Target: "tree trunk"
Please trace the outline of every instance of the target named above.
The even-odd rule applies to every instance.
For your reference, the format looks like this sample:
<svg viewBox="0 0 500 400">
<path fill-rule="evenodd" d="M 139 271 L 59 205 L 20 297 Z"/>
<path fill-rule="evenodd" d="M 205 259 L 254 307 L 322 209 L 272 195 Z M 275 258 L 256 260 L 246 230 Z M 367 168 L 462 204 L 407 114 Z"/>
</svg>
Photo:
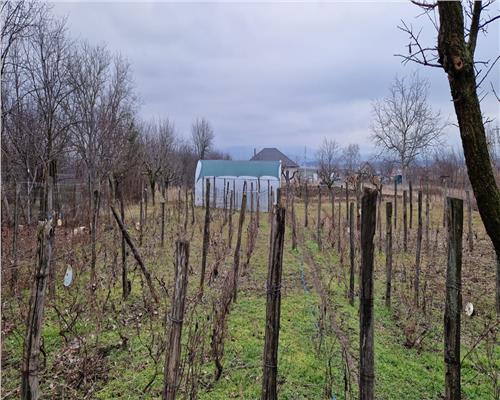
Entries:
<svg viewBox="0 0 500 400">
<path fill-rule="evenodd" d="M 487 233 L 492 241 L 496 252 L 497 258 L 500 257 L 500 191 L 497 185 L 490 160 L 482 115 L 478 97 L 474 66 L 474 53 L 465 41 L 463 9 L 461 2 L 438 2 L 438 7 L 440 18 L 440 28 L 438 39 L 439 60 L 447 73 L 455 110 L 459 126 L 469 178 L 474 192 L 479 212 Z M 497 313 L 500 313 L 500 297 L 497 296 L 496 303 Z M 497 271 L 497 282 L 500 282 L 500 278 Z M 497 286 L 497 293 L 500 293 L 500 287 Z"/>
</svg>

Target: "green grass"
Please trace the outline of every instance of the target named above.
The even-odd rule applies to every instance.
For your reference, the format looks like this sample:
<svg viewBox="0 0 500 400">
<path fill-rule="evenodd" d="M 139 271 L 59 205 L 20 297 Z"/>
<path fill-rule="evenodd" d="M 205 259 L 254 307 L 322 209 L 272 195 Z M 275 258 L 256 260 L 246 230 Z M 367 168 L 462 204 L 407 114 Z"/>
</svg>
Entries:
<svg viewBox="0 0 500 400">
<path fill-rule="evenodd" d="M 177 236 L 175 216 L 168 220 L 165 247 L 159 246 L 159 225 L 153 223 L 152 206 L 141 253 L 155 278 L 155 286 L 161 297 L 161 304 L 154 307 L 156 314 L 149 316 L 144 307 L 142 277 L 132 257 L 127 257 L 133 291 L 125 302 L 121 297 L 120 266 L 118 261 L 116 281 L 112 285 L 108 296 L 107 288 L 111 274 L 112 233 L 102 234 L 99 244 L 98 272 L 102 285 L 93 293 L 89 288 L 88 255 L 83 247 L 76 249 L 75 282 L 70 290 L 58 285 L 56 299 L 48 301 L 44 321 L 43 338 L 47 367 L 42 375 L 42 392 L 61 399 L 65 384 L 63 375 L 54 376 L 55 359 L 66 350 L 66 342 L 60 333 L 62 326 L 53 308 L 54 303 L 62 311 L 75 302 L 85 305 L 74 328 L 67 336 L 70 341 L 76 334 L 85 340 L 85 348 L 91 356 L 106 350 L 106 356 L 96 360 L 96 366 L 104 369 L 103 378 L 66 394 L 66 398 L 83 396 L 92 387 L 90 398 L 105 399 L 160 398 L 163 385 L 164 352 L 159 345 L 168 337 L 168 326 L 164 319 L 170 308 L 174 275 L 173 258 L 174 242 Z M 326 288 L 336 320 L 348 339 L 352 354 L 357 358 L 359 349 L 359 328 L 358 301 L 351 307 L 346 300 L 348 249 L 344 257 L 344 266 L 340 266 L 340 257 L 326 239 L 329 221 L 323 227 L 323 250 L 319 250 L 315 237 L 316 204 L 311 199 L 309 229 L 303 229 L 303 204 L 297 201 L 297 225 L 304 235 L 304 243 L 292 251 L 290 226 L 286 227 L 281 306 L 281 324 L 278 357 L 278 391 L 280 399 L 324 399 L 328 390 L 335 399 L 345 399 L 344 366 L 340 344 L 334 333 L 321 318 L 320 299 L 314 287 L 312 266 L 306 262 L 305 252 L 310 252 L 318 266 L 322 285 Z M 383 296 L 385 288 L 385 255 L 376 251 L 375 282 L 375 366 L 377 399 L 441 399 L 444 391 L 444 367 L 442 335 L 442 293 L 436 294 L 436 300 L 425 318 L 420 311 L 416 313 L 409 312 L 400 294 L 405 293 L 412 299 L 410 286 L 395 279 L 392 311 L 385 308 Z M 238 299 L 229 313 L 221 379 L 214 383 L 214 366 L 210 358 L 210 323 L 206 319 L 212 312 L 212 301 L 220 295 L 216 288 L 207 287 L 205 300 L 197 306 L 197 316 L 192 316 L 193 304 L 189 303 L 183 331 L 183 355 L 187 350 L 189 333 L 195 319 L 201 328 L 208 326 L 204 336 L 205 349 L 198 388 L 198 399 L 255 399 L 260 397 L 265 320 L 267 263 L 269 236 L 268 214 L 262 213 L 260 230 L 247 274 L 240 278 Z M 14 302 L 4 310 L 6 320 L 15 324 L 14 332 L 4 337 L 2 366 L 3 390 L 8 398 L 17 398 L 16 389 L 19 385 L 26 310 L 29 292 L 24 290 L 21 303 Z M 488 358 L 486 345 L 481 343 L 473 354 L 464 361 L 462 371 L 463 399 L 494 399 L 493 384 L 486 372 L 478 369 L 479 364 L 490 370 L 500 371 L 500 348 L 496 346 Z M 194 299 L 198 288 L 202 241 L 200 224 L 203 219 L 203 210 L 197 209 L 197 223 L 191 243 L 188 299 Z M 466 353 L 488 321 L 487 313 L 471 319 L 464 319 L 462 325 L 462 356 Z M 413 321 L 425 320 L 431 326 L 421 345 L 411 348 L 405 347 L 405 327 Z M 396 266 L 412 270 L 415 257 L 412 250 L 405 254 L 398 252 L 393 260 Z M 150 346 L 161 354 L 156 367 L 157 376 L 146 390 L 155 373 L 155 364 L 149 353 Z M 248 213 L 243 234 L 241 264 L 246 257 Z M 127 211 L 130 228 L 138 218 L 138 206 Z M 225 273 L 232 268 L 233 256 L 231 251 L 220 269 Z M 477 304 L 481 307 L 493 307 L 493 298 L 482 296 Z M 440 225 L 441 211 L 437 207 L 431 214 L 435 226 Z M 215 215 L 211 232 L 218 232 L 221 216 Z M 441 252 L 437 261 L 439 274 L 443 273 Z M 214 253 L 209 252 L 208 269 L 214 264 Z M 179 398 L 187 398 L 182 381 Z M 324 216 L 331 212 L 330 204 L 324 204 Z M 357 389 L 353 378 L 352 396 L 356 397 Z M 168 292 L 161 290 L 158 280 L 163 281 Z M 128 339 L 127 346 L 120 346 L 123 336 Z M 138 231 L 130 229 L 134 238 L 138 240 Z M 328 363 L 331 367 L 331 377 L 327 373 Z M 227 226 L 221 237 L 227 238 Z M 345 216 L 344 202 L 340 211 Z M 150 344 L 154 333 L 156 342 Z M 479 223 L 474 214 L 476 229 Z M 403 216 L 398 208 L 398 219 Z"/>
</svg>

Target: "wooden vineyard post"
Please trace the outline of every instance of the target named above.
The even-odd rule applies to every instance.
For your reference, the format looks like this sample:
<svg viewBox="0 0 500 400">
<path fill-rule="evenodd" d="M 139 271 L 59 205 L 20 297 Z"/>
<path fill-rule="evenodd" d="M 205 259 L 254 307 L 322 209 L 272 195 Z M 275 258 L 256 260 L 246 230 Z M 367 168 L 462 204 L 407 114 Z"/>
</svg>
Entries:
<svg viewBox="0 0 500 400">
<path fill-rule="evenodd" d="M 377 217 L 378 237 L 378 248 L 379 252 L 382 252 L 382 218 L 381 214 L 382 204 L 382 184 L 378 189 L 377 210 Z"/>
<path fill-rule="evenodd" d="M 354 221 L 354 203 L 351 201 L 349 209 L 349 231 L 350 253 L 350 273 L 349 286 L 348 297 L 350 305 L 354 305 L 354 298 L 355 276 L 355 252 Z"/>
<path fill-rule="evenodd" d="M 229 195 L 230 185 L 228 181 L 226 185 L 226 179 L 224 179 L 224 201 L 223 205 L 224 211 L 224 215 L 223 226 L 224 224 L 224 227 L 227 222 L 228 217 L 228 213 L 229 203 L 228 205 L 229 199 Z"/>
<path fill-rule="evenodd" d="M 461 282 L 462 254 L 463 214 L 463 200 L 455 198 L 447 198 L 448 249 L 447 266 L 446 289 L 445 309 L 444 318 L 444 337 L 445 339 L 444 358 L 446 370 L 445 377 L 445 399 L 450 400 L 456 400 L 461 398 L 461 386 L 460 379 L 461 375 L 460 356 L 460 318 L 462 305 Z"/>
<path fill-rule="evenodd" d="M 229 217 L 228 215 L 228 247 L 230 248 L 232 247 L 233 227 L 233 217 L 234 197 L 234 191 L 231 191 L 230 194 Z"/>
<path fill-rule="evenodd" d="M 189 242 L 184 240 L 178 240 L 176 243 L 176 260 L 175 283 L 172 302 L 172 309 L 170 317 L 171 324 L 169 340 L 165 364 L 163 398 L 166 400 L 175 400 L 178 384 L 179 367 L 181 358 L 181 338 L 183 321 L 185 308 L 185 304 L 188 276 L 189 250 Z"/>
<path fill-rule="evenodd" d="M 305 192 L 304 205 L 305 209 L 304 220 L 304 227 L 308 228 L 308 203 L 309 199 L 308 192 L 308 186 L 306 181 L 305 186 Z"/>
<path fill-rule="evenodd" d="M 426 211 L 425 209 L 426 217 L 425 237 L 426 245 L 425 243 L 426 249 L 426 253 L 427 257 L 429 255 L 430 235 L 430 209 L 429 188 L 429 183 L 427 179 L 426 192 Z"/>
<path fill-rule="evenodd" d="M 269 222 L 271 225 L 273 220 L 273 216 L 274 198 L 274 193 L 272 185 L 271 187 L 270 197 L 271 201 L 270 203 L 271 205 L 271 211 L 269 213 Z"/>
<path fill-rule="evenodd" d="M 473 251 L 473 242 L 472 221 L 472 209 L 471 202 L 470 191 L 466 190 L 467 211 L 468 235 L 467 233 L 469 252 L 472 253 Z"/>
<path fill-rule="evenodd" d="M 48 220 L 56 218 L 55 213 L 53 196 L 54 198 L 54 176 L 49 175 L 47 185 L 47 208 L 45 211 Z M 48 290 L 50 298 L 54 300 L 56 289 L 55 263 L 51 263 L 49 267 Z M 91 235 L 91 276 L 92 282 L 95 282 L 95 263 L 94 259 L 95 251 L 95 236 Z M 91 208 L 92 215 L 90 221 L 92 225 L 94 220 L 93 218 L 95 214 Z"/>
<path fill-rule="evenodd" d="M 292 248 L 294 251 L 297 247 L 297 239 L 296 224 L 295 203 L 295 197 L 296 196 L 292 195 L 291 200 L 291 216 L 292 236 Z"/>
<path fill-rule="evenodd" d="M 216 182 L 216 178 L 214 175 L 213 180 L 213 206 L 212 206 L 214 209 L 217 208 L 217 199 Z"/>
<path fill-rule="evenodd" d="M 413 181 L 409 180 L 409 214 L 410 212 L 409 219 L 409 229 L 411 230 L 413 226 L 413 189 L 412 182 Z"/>
<path fill-rule="evenodd" d="M 270 181 L 268 178 L 267 183 L 267 209 L 268 213 L 270 213 L 272 209 L 271 200 L 270 195 L 271 197 L 271 192 Z"/>
<path fill-rule="evenodd" d="M 447 218 L 447 208 L 448 204 L 447 200 L 448 196 L 447 180 L 445 178 L 444 181 L 444 187 L 442 199 L 443 201 L 443 211 L 442 226 L 444 227 L 446 226 Z"/>
<path fill-rule="evenodd" d="M 140 204 L 140 225 L 139 229 L 140 229 L 139 241 L 139 245 L 142 246 L 143 239 L 143 235 L 144 217 L 144 202 L 143 197 L 141 197 Z"/>
<path fill-rule="evenodd" d="M 408 228 L 407 207 L 407 191 L 403 189 L 403 246 L 404 252 L 407 252 L 408 232 Z"/>
<path fill-rule="evenodd" d="M 161 245 L 163 248 L 164 244 L 164 240 L 165 222 L 165 199 L 162 198 L 160 202 L 161 210 Z"/>
<path fill-rule="evenodd" d="M 349 188 L 347 180 L 346 182 L 346 188 L 345 192 L 346 196 L 345 200 L 346 210 L 346 221 L 345 223 L 347 227 L 349 223 Z"/>
<path fill-rule="evenodd" d="M 257 185 L 256 204 L 256 225 L 258 229 L 260 226 L 260 197 L 261 193 L 260 182 L 260 178 L 258 178 Z"/>
<path fill-rule="evenodd" d="M 318 248 L 320 251 L 322 247 L 321 234 L 321 209 L 322 203 L 321 190 L 321 186 L 318 186 L 318 198 L 317 219 L 317 242 Z"/>
<path fill-rule="evenodd" d="M 394 228 L 396 231 L 397 225 L 397 199 L 398 193 L 397 184 L 397 180 L 395 176 L 394 181 L 394 208 L 393 206 L 394 212 Z"/>
<path fill-rule="evenodd" d="M 338 203 L 338 211 L 337 216 L 338 220 L 337 227 L 337 252 L 339 256 L 341 252 L 341 205 L 341 197 L 339 194 Z M 342 190 L 344 188 L 341 188 L 341 192 Z"/>
<path fill-rule="evenodd" d="M 144 212 L 144 223 L 148 222 L 147 221 L 148 211 L 148 199 L 147 184 L 146 187 L 144 189 L 144 205 L 145 203 Z"/>
<path fill-rule="evenodd" d="M 183 231 L 185 235 L 187 233 L 187 229 L 189 217 L 189 204 L 188 189 L 186 185 L 185 192 L 185 205 L 184 220 L 184 224 Z"/>
<path fill-rule="evenodd" d="M 246 181 L 243 187 L 243 189 L 239 220 L 238 225 L 238 229 L 236 242 L 234 256 L 233 282 L 233 301 L 236 302 L 237 298 L 237 289 L 239 274 L 240 255 L 241 241 L 243 226 L 245 218 L 245 211 L 247 206 L 247 202 Z"/>
<path fill-rule="evenodd" d="M 20 187 L 18 183 L 16 183 L 15 195 L 14 212 L 13 219 L 14 227 L 13 231 L 12 248 L 12 259 L 10 279 L 10 285 L 11 293 L 14 294 L 17 292 L 18 268 L 17 263 L 17 241 L 19 229 L 19 214 L 20 192 Z"/>
<path fill-rule="evenodd" d="M 194 192 L 192 189 L 190 193 L 191 207 L 191 225 L 194 225 L 195 223 L 195 208 L 194 204 L 195 204 L 194 196 Z"/>
<path fill-rule="evenodd" d="M 360 202 L 361 192 L 360 182 L 358 181 L 357 180 L 355 186 L 354 184 L 356 203 L 356 231 L 360 233 L 361 217 L 361 206 Z"/>
<path fill-rule="evenodd" d="M 26 332 L 24 340 L 22 367 L 21 400 L 34 400 L 40 398 L 39 378 L 40 362 L 39 358 L 42 327 L 45 305 L 45 301 L 54 241 L 54 234 L 53 219 L 49 220 L 40 224 L 38 230 L 37 263 L 30 296 L 29 309 Z"/>
<path fill-rule="evenodd" d="M 281 284 L 284 240 L 285 228 L 285 208 L 279 203 L 275 206 L 274 219 L 271 230 L 271 243 L 267 281 L 267 294 L 266 317 L 265 340 L 263 358 L 263 372 L 261 400 L 277 400 L 277 392 L 278 350 L 280 323 L 281 289 Z"/>
<path fill-rule="evenodd" d="M 386 285 L 385 304 L 387 308 L 391 308 L 391 298 L 392 276 L 392 214 L 392 202 L 386 202 Z"/>
<path fill-rule="evenodd" d="M 254 217 L 254 186 L 253 182 L 250 182 L 250 220 L 252 221 Z"/>
<path fill-rule="evenodd" d="M 205 212 L 204 229 L 202 249 L 202 260 L 200 278 L 200 296 L 203 292 L 206 267 L 208 252 L 210 241 L 210 196 L 206 196 L 205 203 Z M 210 193 L 210 181 L 208 178 L 206 181 L 206 193 Z"/>
<path fill-rule="evenodd" d="M 126 245 L 126 241 L 125 234 L 122 229 L 121 251 L 122 257 L 122 290 L 122 295 L 123 299 L 127 299 L 129 294 L 130 290 L 128 279 Z M 125 211 L 124 206 L 123 195 L 121 185 L 121 183 L 116 182 L 116 190 L 119 198 L 120 212 L 120 218 L 122 223 L 125 224 Z"/>
<path fill-rule="evenodd" d="M 419 286 L 420 278 L 421 262 L 422 228 L 422 192 L 420 189 L 418 192 L 418 212 L 417 221 L 418 225 L 417 234 L 416 250 L 415 269 L 415 280 L 414 284 L 415 294 L 414 302 L 417 307 L 419 306 Z"/>
<path fill-rule="evenodd" d="M 359 386 L 360 400 L 370 400 L 374 399 L 374 384 L 375 380 L 374 371 L 374 328 L 373 305 L 373 294 L 374 284 L 373 279 L 374 257 L 374 242 L 373 242 L 376 226 L 376 211 L 377 193 L 375 190 L 365 189 L 362 199 L 361 245 L 361 271 L 360 294 L 360 375 Z"/>
<path fill-rule="evenodd" d="M 334 245 L 334 238 L 335 218 L 335 197 L 333 189 L 334 188 L 330 189 L 331 193 L 331 225 L 330 227 L 331 231 L 331 235 L 330 239 L 332 242 L 331 244 L 333 249 Z"/>
<path fill-rule="evenodd" d="M 119 227 L 126 242 L 129 246 L 132 251 L 132 253 L 137 262 L 146 281 L 148 287 L 155 303 L 159 304 L 159 299 L 154 288 L 152 281 L 151 275 L 147 269 L 137 249 L 125 227 L 123 222 L 112 205 L 110 205 L 111 210 L 116 221 Z M 127 296 L 128 294 L 129 286 L 127 281 L 126 288 L 127 286 Z"/>
<path fill-rule="evenodd" d="M 179 187 L 177 193 L 177 223 L 178 227 L 180 225 L 181 211 L 182 206 L 181 205 L 181 187 Z"/>
</svg>

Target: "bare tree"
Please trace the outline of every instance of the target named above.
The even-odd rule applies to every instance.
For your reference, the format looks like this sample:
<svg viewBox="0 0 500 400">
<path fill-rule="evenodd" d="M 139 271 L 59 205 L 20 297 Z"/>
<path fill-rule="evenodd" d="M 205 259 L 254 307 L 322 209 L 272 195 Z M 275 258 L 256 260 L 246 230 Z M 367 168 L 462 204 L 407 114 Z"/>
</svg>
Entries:
<svg viewBox="0 0 500 400">
<path fill-rule="evenodd" d="M 89 200 L 91 199 L 93 190 L 98 190 L 98 186 L 106 172 L 103 168 L 110 148 L 105 130 L 105 112 L 107 105 L 107 91 L 109 83 L 109 75 L 111 64 L 111 57 L 108 51 L 103 47 L 95 47 L 84 42 L 77 51 L 73 53 L 71 58 L 70 81 L 73 91 L 72 100 L 70 104 L 70 110 L 76 122 L 72 128 L 71 144 L 86 165 L 88 177 Z"/>
<path fill-rule="evenodd" d="M 349 144 L 345 149 L 344 147 L 342 158 L 343 158 L 344 168 L 347 175 L 353 174 L 359 169 L 361 157 L 360 159 L 360 149 L 358 144 Z"/>
<path fill-rule="evenodd" d="M 195 153 L 198 159 L 205 159 L 213 145 L 214 137 L 214 132 L 208 120 L 203 118 L 201 119 L 197 119 L 192 126 L 192 131 L 191 135 L 192 143 L 194 147 Z"/>
<path fill-rule="evenodd" d="M 33 33 L 32 29 L 34 25 L 38 23 L 40 19 L 45 13 L 48 7 L 46 3 L 30 0 L 6 0 L 1 3 L 0 9 L 1 31 L 1 49 L 0 68 L 2 77 L 5 71 L 6 62 L 10 51 L 17 41 L 27 37 Z"/>
<path fill-rule="evenodd" d="M 327 186 L 330 191 L 333 186 L 335 181 L 339 180 L 340 172 L 341 150 L 339 144 L 335 140 L 324 138 L 324 139 L 317 153 L 318 176 L 323 184 L 327 185 Z"/>
<path fill-rule="evenodd" d="M 145 125 L 143 141 L 144 142 L 142 159 L 150 187 L 153 204 L 155 203 L 155 191 L 160 178 L 163 177 L 165 182 L 169 182 L 172 178 L 173 166 L 173 154 L 175 143 L 174 125 L 167 119 L 149 123 Z"/>
<path fill-rule="evenodd" d="M 27 83 L 29 90 L 26 95 L 27 101 L 33 102 L 33 106 L 37 113 L 38 125 L 39 129 L 30 132 L 34 135 L 41 135 L 43 154 L 43 174 L 45 187 L 41 210 L 41 215 L 54 208 L 51 202 L 51 194 L 56 185 L 57 167 L 57 160 L 67 148 L 68 131 L 73 122 L 67 112 L 66 105 L 72 90 L 69 84 L 69 49 L 71 44 L 66 37 L 64 21 L 49 18 L 43 20 L 34 27 L 35 31 L 28 41 L 23 41 L 24 56 L 25 61 L 24 65 Z"/>
<path fill-rule="evenodd" d="M 440 112 L 434 112 L 427 102 L 429 86 L 428 82 L 415 73 L 408 78 L 396 78 L 389 90 L 389 94 L 385 99 L 372 103 L 372 109 L 374 120 L 372 124 L 372 139 L 377 147 L 382 151 L 391 153 L 399 160 L 403 178 L 406 178 L 408 169 L 418 156 L 432 145 L 439 142 L 445 125 L 441 120 Z"/>
</svg>

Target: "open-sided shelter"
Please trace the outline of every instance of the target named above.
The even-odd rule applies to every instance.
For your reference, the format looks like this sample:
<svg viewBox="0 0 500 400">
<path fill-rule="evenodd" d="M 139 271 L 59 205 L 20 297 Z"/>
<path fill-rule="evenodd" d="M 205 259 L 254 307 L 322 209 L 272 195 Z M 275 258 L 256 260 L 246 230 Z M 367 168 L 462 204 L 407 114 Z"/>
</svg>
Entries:
<svg viewBox="0 0 500 400">
<path fill-rule="evenodd" d="M 276 203 L 276 190 L 280 187 L 281 179 L 281 163 L 277 161 L 242 161 L 220 160 L 198 160 L 195 176 L 195 204 L 202 207 L 205 203 L 206 179 L 210 179 L 210 203 L 212 207 L 223 208 L 228 207 L 232 191 L 234 200 L 234 208 L 238 210 L 241 206 L 242 193 L 245 182 L 247 190 L 247 209 L 251 209 L 251 199 L 253 198 L 255 211 L 258 196 L 259 200 L 259 207 L 261 211 L 269 211 L 271 204 Z"/>
</svg>

